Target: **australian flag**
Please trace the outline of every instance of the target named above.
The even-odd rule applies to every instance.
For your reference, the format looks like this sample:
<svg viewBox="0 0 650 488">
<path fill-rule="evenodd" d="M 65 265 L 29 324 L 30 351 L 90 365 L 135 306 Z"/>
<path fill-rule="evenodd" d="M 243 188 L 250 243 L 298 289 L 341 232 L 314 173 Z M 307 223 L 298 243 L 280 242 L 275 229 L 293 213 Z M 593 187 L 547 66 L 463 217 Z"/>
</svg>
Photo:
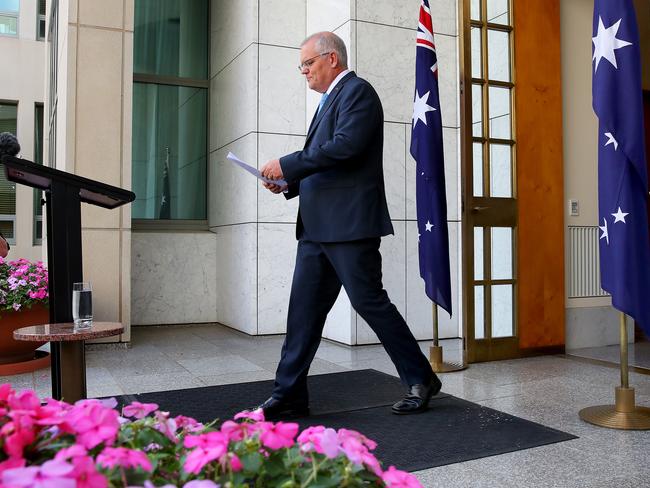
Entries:
<svg viewBox="0 0 650 488">
<path fill-rule="evenodd" d="M 416 162 L 416 197 L 419 243 L 419 253 L 420 273 L 425 283 L 426 295 L 450 314 L 452 313 L 449 254 L 442 128 L 438 84 L 438 66 L 433 34 L 432 19 L 428 0 L 421 0 L 416 46 L 416 81 L 412 127 L 412 135 L 410 151 Z"/>
<path fill-rule="evenodd" d="M 599 120 L 598 143 L 598 168 L 601 287 L 612 295 L 612 302 L 615 308 L 633 317 L 646 333 L 650 333 L 650 245 L 647 210 L 648 184 L 645 152 L 639 38 L 633 0 L 595 0 L 593 24 L 593 61 L 592 72 L 593 108 Z"/>
</svg>

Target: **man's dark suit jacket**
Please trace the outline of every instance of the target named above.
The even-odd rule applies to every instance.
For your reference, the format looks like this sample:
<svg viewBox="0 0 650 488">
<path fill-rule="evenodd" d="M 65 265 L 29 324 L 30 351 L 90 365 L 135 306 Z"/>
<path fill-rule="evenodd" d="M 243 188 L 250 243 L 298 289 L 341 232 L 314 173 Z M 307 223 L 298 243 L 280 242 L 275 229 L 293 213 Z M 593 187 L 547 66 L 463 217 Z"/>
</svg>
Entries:
<svg viewBox="0 0 650 488">
<path fill-rule="evenodd" d="M 298 238 L 304 237 L 317 242 L 342 242 L 382 236 L 394 233 L 386 201 L 382 162 L 383 144 L 383 111 L 378 95 L 369 83 L 350 72 L 339 81 L 312 122 L 308 132 L 303 150 L 281 157 L 280 162 L 285 180 L 289 183 L 289 190 L 285 195 L 288 199 L 300 194 L 298 219 L 296 233 Z"/>
</svg>

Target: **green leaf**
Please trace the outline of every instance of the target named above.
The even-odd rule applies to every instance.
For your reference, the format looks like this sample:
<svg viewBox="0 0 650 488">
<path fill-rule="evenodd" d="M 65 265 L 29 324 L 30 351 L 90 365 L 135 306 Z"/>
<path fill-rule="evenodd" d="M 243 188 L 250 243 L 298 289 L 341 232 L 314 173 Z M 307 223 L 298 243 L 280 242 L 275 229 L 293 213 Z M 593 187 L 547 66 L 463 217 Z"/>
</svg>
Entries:
<svg viewBox="0 0 650 488">
<path fill-rule="evenodd" d="M 245 471 L 254 473 L 258 473 L 262 465 L 263 461 L 263 456 L 258 452 L 254 452 L 243 455 L 240 459 L 244 467 Z"/>
</svg>

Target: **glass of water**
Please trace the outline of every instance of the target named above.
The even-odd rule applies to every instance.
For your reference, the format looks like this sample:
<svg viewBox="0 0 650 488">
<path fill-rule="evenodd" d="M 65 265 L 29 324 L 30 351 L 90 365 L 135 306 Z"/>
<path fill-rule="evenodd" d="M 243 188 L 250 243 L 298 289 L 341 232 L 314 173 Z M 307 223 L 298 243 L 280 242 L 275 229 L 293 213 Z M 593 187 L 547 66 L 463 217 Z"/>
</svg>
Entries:
<svg viewBox="0 0 650 488">
<path fill-rule="evenodd" d="M 90 328 L 92 325 L 93 316 L 92 307 L 92 291 L 91 284 L 87 282 L 80 282 L 76 283 L 73 283 L 72 304 L 72 313 L 75 329 L 83 329 Z"/>
</svg>

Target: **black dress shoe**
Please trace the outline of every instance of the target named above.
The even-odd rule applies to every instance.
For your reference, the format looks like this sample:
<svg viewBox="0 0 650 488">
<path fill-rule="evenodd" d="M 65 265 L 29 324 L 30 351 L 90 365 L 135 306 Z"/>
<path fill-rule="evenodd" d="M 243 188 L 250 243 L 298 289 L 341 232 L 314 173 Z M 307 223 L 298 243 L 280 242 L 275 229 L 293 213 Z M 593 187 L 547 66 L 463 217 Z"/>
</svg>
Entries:
<svg viewBox="0 0 650 488">
<path fill-rule="evenodd" d="M 427 409 L 430 399 L 440 391 L 442 384 L 436 375 L 434 375 L 428 385 L 422 384 L 417 384 L 409 386 L 409 391 L 405 398 L 396 403 L 392 407 L 392 413 L 400 415 L 420 413 Z"/>
<path fill-rule="evenodd" d="M 271 397 L 264 402 L 255 409 L 263 409 L 265 420 L 271 420 L 293 418 L 308 416 L 309 414 L 309 409 L 308 404 L 304 401 L 278 399 Z"/>
</svg>

